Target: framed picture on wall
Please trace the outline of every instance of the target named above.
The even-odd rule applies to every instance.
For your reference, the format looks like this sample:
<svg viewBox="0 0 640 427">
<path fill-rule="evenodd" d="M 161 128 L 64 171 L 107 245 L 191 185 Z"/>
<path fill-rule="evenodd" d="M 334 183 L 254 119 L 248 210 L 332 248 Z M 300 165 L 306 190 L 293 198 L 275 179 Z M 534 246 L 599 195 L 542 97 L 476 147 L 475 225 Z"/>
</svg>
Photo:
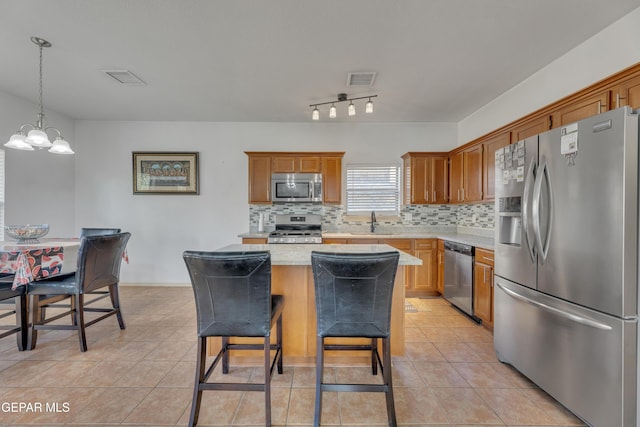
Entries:
<svg viewBox="0 0 640 427">
<path fill-rule="evenodd" d="M 133 168 L 133 194 L 183 194 L 190 195 L 199 194 L 198 171 L 198 152 L 132 152 Z"/>
</svg>

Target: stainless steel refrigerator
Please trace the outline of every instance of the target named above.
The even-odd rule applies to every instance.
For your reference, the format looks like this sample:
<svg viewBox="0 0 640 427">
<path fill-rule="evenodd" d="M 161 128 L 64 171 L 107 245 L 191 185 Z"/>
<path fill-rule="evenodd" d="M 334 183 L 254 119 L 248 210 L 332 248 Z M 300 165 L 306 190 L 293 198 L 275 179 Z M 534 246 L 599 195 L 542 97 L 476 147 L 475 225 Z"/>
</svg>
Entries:
<svg viewBox="0 0 640 427">
<path fill-rule="evenodd" d="M 496 194 L 494 318 L 494 346 L 499 359 L 512 365 L 588 424 L 597 427 L 640 426 L 638 414 L 638 305 L 638 115 L 627 106 L 555 129 L 508 146 L 496 153 Z"/>
</svg>

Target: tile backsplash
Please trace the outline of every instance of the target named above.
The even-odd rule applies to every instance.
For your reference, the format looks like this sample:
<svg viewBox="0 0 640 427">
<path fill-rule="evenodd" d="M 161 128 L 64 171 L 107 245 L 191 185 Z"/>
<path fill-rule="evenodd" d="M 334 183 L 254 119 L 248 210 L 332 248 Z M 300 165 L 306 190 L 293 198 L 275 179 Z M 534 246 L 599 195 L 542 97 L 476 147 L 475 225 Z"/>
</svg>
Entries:
<svg viewBox="0 0 640 427">
<path fill-rule="evenodd" d="M 401 207 L 400 217 L 385 217 L 380 213 L 377 222 L 379 229 L 406 231 L 427 229 L 434 230 L 446 230 L 463 232 L 471 234 L 491 234 L 494 227 L 494 203 L 480 203 L 463 205 L 459 204 L 445 205 L 408 205 Z M 345 207 L 340 205 L 323 205 L 307 203 L 285 203 L 272 205 L 256 204 L 250 205 L 249 222 L 249 228 L 252 233 L 258 230 L 259 216 L 263 214 L 265 231 L 272 231 L 275 226 L 275 215 L 282 214 L 317 214 L 323 218 L 323 230 L 333 232 L 358 230 L 368 226 L 369 221 L 361 217 L 347 216 Z"/>
</svg>

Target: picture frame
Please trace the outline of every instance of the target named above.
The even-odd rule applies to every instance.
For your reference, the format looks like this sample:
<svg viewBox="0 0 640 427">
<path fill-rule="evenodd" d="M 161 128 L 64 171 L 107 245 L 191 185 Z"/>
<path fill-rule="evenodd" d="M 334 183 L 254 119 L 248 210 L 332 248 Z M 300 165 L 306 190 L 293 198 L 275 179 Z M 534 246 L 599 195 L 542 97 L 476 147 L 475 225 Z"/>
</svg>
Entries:
<svg viewBox="0 0 640 427">
<path fill-rule="evenodd" d="M 199 195 L 199 152 L 132 152 L 133 170 L 133 194 L 162 194 Z"/>
</svg>

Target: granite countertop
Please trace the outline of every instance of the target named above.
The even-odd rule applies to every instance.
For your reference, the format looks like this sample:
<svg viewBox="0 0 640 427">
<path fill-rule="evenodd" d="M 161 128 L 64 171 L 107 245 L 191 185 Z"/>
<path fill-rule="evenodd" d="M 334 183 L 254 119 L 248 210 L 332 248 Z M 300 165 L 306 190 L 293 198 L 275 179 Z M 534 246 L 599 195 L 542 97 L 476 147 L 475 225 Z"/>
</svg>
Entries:
<svg viewBox="0 0 640 427">
<path fill-rule="evenodd" d="M 311 251 L 318 251 L 336 253 L 347 253 L 376 252 L 398 251 L 400 254 L 399 265 L 422 265 L 422 260 L 385 244 L 233 244 L 217 249 L 216 252 L 231 251 L 229 252 L 250 251 L 259 251 L 268 250 L 271 254 L 271 261 L 272 265 L 311 265 Z"/>
<path fill-rule="evenodd" d="M 440 231 L 412 231 L 393 233 L 382 232 L 368 233 L 330 232 L 322 232 L 323 238 L 348 238 L 352 239 L 363 238 L 375 238 L 382 239 L 405 238 L 414 239 L 431 238 L 437 238 L 443 240 L 447 240 L 470 245 L 476 247 L 490 250 L 494 250 L 494 238 L 490 237 L 472 234 Z M 247 232 L 238 236 L 244 238 L 267 238 L 270 232 Z"/>
</svg>

